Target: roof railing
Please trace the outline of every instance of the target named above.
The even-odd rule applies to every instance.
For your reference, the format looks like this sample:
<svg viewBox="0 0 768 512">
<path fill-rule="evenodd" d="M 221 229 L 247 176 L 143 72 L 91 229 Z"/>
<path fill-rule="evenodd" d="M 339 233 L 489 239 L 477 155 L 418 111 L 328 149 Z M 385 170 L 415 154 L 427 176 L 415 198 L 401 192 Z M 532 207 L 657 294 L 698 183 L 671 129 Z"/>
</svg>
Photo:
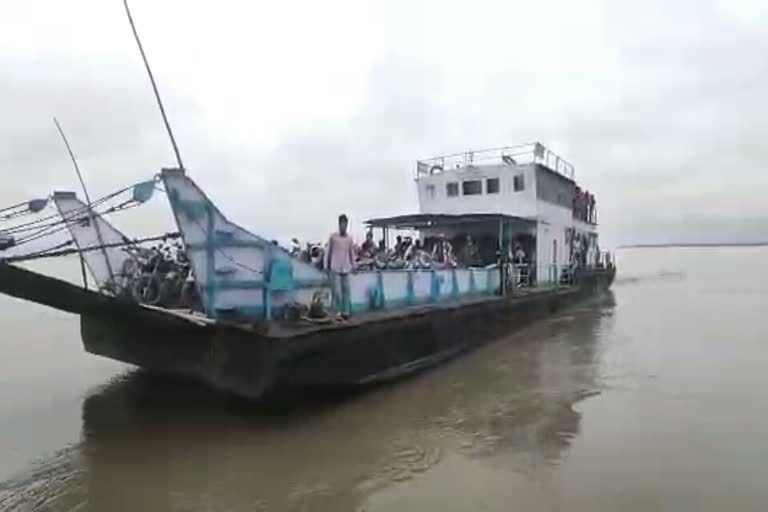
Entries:
<svg viewBox="0 0 768 512">
<path fill-rule="evenodd" d="M 538 142 L 522 144 L 440 156 L 417 161 L 417 178 L 437 174 L 450 169 L 458 169 L 481 165 L 496 164 L 521 165 L 537 163 L 571 180 L 575 180 L 575 170 L 573 165 Z"/>
</svg>

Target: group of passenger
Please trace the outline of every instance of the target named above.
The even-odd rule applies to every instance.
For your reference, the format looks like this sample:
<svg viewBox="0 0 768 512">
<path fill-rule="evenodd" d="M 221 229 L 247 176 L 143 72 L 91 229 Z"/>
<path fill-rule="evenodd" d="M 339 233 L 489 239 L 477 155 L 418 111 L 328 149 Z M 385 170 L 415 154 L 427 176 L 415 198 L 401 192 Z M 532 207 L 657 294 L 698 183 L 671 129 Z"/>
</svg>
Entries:
<svg viewBox="0 0 768 512">
<path fill-rule="evenodd" d="M 582 191 L 577 185 L 573 203 L 574 218 L 581 220 L 585 222 L 593 223 L 597 223 L 597 217 L 595 196 L 586 190 Z"/>
<path fill-rule="evenodd" d="M 587 237 L 577 232 L 573 232 L 570 247 L 570 262 L 573 267 L 587 267 L 587 258 L 589 242 Z"/>
<path fill-rule="evenodd" d="M 414 269 L 451 268 L 481 266 L 482 262 L 478 248 L 471 236 L 462 237 L 451 240 L 444 236 L 428 237 L 424 240 L 408 236 L 397 235 L 394 246 L 388 248 L 383 239 L 376 242 L 372 231 L 368 231 L 362 244 L 356 245 L 351 236 L 345 231 L 344 240 L 350 240 L 351 248 L 350 258 L 353 270 Z M 329 270 L 332 257 L 329 252 L 335 238 L 331 237 L 326 244 L 308 243 L 303 247 L 297 239 L 292 239 L 290 254 L 312 265 L 321 270 Z M 453 245 L 461 246 L 461 250 L 456 252 Z"/>
<path fill-rule="evenodd" d="M 325 246 L 307 244 L 306 250 L 302 250 L 298 241 L 294 238 L 291 252 L 296 256 L 328 272 L 331 281 L 334 307 L 342 319 L 347 318 L 351 311 L 349 280 L 349 275 L 356 270 L 391 269 L 448 268 L 482 266 L 483 262 L 479 248 L 470 235 L 450 241 L 446 236 L 429 237 L 423 241 L 407 236 L 397 236 L 395 245 L 390 250 L 383 239 L 376 243 L 372 231 L 367 232 L 363 243 L 357 247 L 348 231 L 348 219 L 346 215 L 340 215 L 338 219 L 338 231 L 331 234 Z M 519 266 L 524 266 L 528 263 L 526 254 L 519 243 L 514 243 L 514 250 L 509 250 L 507 255 L 510 261 Z M 461 246 L 457 256 L 454 251 L 454 243 Z M 497 251 L 495 261 L 498 262 L 499 255 Z"/>
</svg>

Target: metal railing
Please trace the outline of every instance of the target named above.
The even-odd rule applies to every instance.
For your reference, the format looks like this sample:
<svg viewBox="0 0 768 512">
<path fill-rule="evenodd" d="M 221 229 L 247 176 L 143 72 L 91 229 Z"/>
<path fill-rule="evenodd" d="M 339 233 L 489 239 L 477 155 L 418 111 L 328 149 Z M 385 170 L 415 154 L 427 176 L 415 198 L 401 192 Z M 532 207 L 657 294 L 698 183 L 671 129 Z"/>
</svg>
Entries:
<svg viewBox="0 0 768 512">
<path fill-rule="evenodd" d="M 517 264 L 508 263 L 505 270 L 513 289 L 536 288 L 547 288 L 574 285 L 578 269 L 608 269 L 615 266 L 615 260 L 611 252 L 601 252 L 595 260 L 588 263 L 585 267 L 574 264 L 545 264 L 539 265 Z"/>
<path fill-rule="evenodd" d="M 462 168 L 477 165 L 497 164 L 520 165 L 535 163 L 539 164 L 570 179 L 575 179 L 575 170 L 573 165 L 538 142 L 459 153 L 434 157 L 417 161 L 417 178 L 436 174 L 451 169 Z"/>
</svg>

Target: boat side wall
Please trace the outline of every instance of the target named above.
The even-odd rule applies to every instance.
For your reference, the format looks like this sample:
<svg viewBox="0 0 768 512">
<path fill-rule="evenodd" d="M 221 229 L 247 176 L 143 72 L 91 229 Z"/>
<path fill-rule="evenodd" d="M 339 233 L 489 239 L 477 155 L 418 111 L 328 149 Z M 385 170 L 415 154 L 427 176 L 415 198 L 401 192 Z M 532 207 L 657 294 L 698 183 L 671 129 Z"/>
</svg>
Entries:
<svg viewBox="0 0 768 512">
<path fill-rule="evenodd" d="M 361 272 L 350 275 L 350 298 L 353 313 L 361 313 L 379 310 L 389 310 L 402 308 L 409 305 L 456 302 L 464 298 L 475 296 L 491 296 L 498 292 L 500 277 L 499 268 L 472 268 L 470 269 L 413 270 L 396 270 Z"/>
<path fill-rule="evenodd" d="M 229 221 L 188 176 L 178 170 L 164 170 L 162 175 L 179 229 L 183 236 L 201 298 L 207 315 L 213 318 L 237 317 L 250 319 L 279 318 L 284 307 L 292 303 L 310 306 L 316 293 L 329 296 L 325 273 L 295 258 L 266 240 Z M 450 271 L 414 270 L 353 273 L 349 276 L 352 312 L 360 313 L 378 309 L 393 309 L 416 304 L 443 302 L 478 295 L 492 295 L 499 286 L 499 269 L 478 268 Z"/>
<path fill-rule="evenodd" d="M 409 315 L 383 322 L 359 325 L 328 335 L 317 333 L 276 346 L 280 352 L 275 359 L 277 364 L 275 388 L 330 388 L 373 383 L 387 380 L 433 365 L 519 329 L 564 307 L 608 290 L 613 278 L 612 270 L 581 275 L 581 286 L 548 290 L 529 295 L 481 302 L 454 308 L 448 307 Z"/>
<path fill-rule="evenodd" d="M 82 321 L 83 342 L 87 351 L 161 372 L 196 377 L 219 389 L 250 398 L 292 389 L 309 389 L 318 390 L 356 386 L 389 380 L 435 364 L 515 330 L 585 297 L 606 290 L 614 277 L 611 270 L 580 275 L 580 286 L 539 292 L 524 296 L 483 300 L 465 306 L 427 308 L 377 321 L 366 322 L 284 338 L 277 338 L 232 326 L 199 326 L 185 322 L 171 322 L 162 314 L 138 317 L 83 316 Z"/>
</svg>

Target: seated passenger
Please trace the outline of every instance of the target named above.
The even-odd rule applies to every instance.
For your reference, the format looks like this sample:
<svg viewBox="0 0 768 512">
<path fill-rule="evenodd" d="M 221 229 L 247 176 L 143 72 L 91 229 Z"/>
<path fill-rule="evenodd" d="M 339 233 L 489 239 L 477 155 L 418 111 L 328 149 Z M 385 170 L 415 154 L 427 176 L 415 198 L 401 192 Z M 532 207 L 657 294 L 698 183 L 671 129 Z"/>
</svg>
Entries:
<svg viewBox="0 0 768 512">
<path fill-rule="evenodd" d="M 366 235 L 365 241 L 363 243 L 360 248 L 360 258 L 372 258 L 376 251 L 376 246 L 373 239 L 373 233 L 369 231 Z"/>
<path fill-rule="evenodd" d="M 468 234 L 466 238 L 464 247 L 462 251 L 462 256 L 461 261 L 464 266 L 469 267 L 477 266 L 481 264 L 480 259 L 479 251 L 473 240 Z"/>
<path fill-rule="evenodd" d="M 408 260 L 411 256 L 413 248 L 413 241 L 410 236 L 406 236 L 403 241 L 401 250 L 403 259 Z"/>
<path fill-rule="evenodd" d="M 319 270 L 324 270 L 324 251 L 322 247 L 317 244 L 310 249 L 310 253 L 311 263 Z"/>
<path fill-rule="evenodd" d="M 397 237 L 396 235 L 396 242 L 394 248 L 394 255 L 399 258 L 403 256 L 404 252 L 404 249 L 403 244 L 404 244 L 402 236 L 398 235 Z"/>
<path fill-rule="evenodd" d="M 300 256 L 301 250 L 301 245 L 297 238 L 292 238 L 291 241 L 291 245 L 290 252 L 291 256 L 298 257 Z"/>
<path fill-rule="evenodd" d="M 433 246 L 432 253 L 432 260 L 441 265 L 446 266 L 455 266 L 455 260 L 453 256 L 453 248 L 450 242 L 447 240 L 445 236 L 440 236 L 439 238 Z"/>
</svg>

